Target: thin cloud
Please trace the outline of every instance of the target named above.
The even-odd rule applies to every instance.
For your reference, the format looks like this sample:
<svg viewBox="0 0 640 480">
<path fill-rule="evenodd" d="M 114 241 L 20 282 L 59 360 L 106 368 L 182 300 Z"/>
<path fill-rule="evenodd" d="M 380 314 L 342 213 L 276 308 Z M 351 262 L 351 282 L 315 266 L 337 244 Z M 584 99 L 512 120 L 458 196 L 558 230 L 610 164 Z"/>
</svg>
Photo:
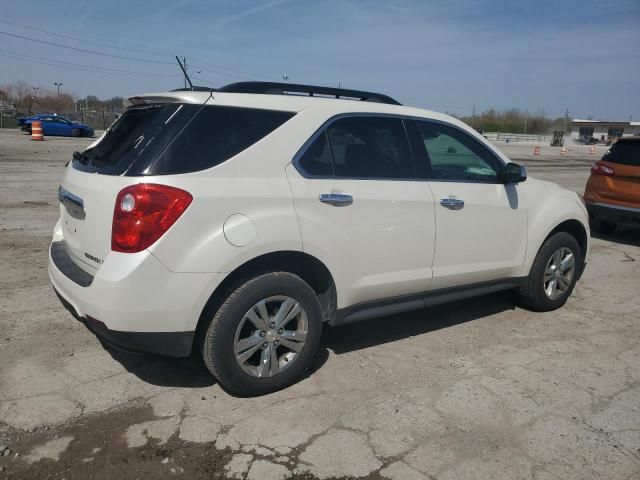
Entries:
<svg viewBox="0 0 640 480">
<path fill-rule="evenodd" d="M 216 28 L 222 27 L 241 20 L 252 15 L 270 10 L 283 4 L 291 2 L 293 0 L 275 0 L 259 5 L 237 13 L 222 17 L 213 22 L 211 27 Z"/>
</svg>

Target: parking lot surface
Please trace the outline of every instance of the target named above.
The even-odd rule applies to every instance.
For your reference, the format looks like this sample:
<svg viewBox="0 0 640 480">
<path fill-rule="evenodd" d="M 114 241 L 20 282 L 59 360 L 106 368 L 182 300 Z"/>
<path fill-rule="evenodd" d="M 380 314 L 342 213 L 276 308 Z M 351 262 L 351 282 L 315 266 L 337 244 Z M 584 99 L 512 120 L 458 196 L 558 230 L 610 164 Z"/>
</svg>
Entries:
<svg viewBox="0 0 640 480">
<path fill-rule="evenodd" d="M 2 130 L 0 134 L 0 433 L 0 478 L 238 478 L 261 479 L 303 478 L 476 479 L 640 479 L 640 231 L 626 229 L 605 238 L 594 238 L 586 272 L 565 307 L 553 313 L 533 313 L 515 305 L 512 293 L 503 293 L 338 328 L 326 328 L 320 352 L 308 377 L 289 389 L 259 398 L 236 398 L 224 392 L 197 359 L 174 360 L 125 354 L 103 347 L 91 333 L 64 310 L 49 285 L 46 267 L 51 232 L 58 215 L 57 189 L 65 163 L 90 139 L 52 138 L 36 143 L 20 132 Z M 528 166 L 529 174 L 582 192 L 592 162 L 606 151 L 602 146 L 591 156 L 585 146 L 573 146 L 565 157 L 556 148 L 543 146 L 541 156 L 533 156 L 533 145 L 499 145 L 509 157 Z"/>
</svg>

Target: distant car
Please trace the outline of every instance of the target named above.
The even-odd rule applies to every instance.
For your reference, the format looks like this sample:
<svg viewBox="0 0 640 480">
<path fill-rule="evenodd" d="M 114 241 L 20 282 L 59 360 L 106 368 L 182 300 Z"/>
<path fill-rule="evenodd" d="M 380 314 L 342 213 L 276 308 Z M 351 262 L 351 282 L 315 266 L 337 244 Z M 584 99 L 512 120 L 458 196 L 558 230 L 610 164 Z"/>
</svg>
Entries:
<svg viewBox="0 0 640 480">
<path fill-rule="evenodd" d="M 34 120 L 41 120 L 39 119 L 45 115 L 39 114 L 36 115 L 34 115 L 26 117 L 20 117 L 16 119 L 18 124 L 21 128 L 22 130 L 26 130 L 28 124 L 29 124 Z"/>
<path fill-rule="evenodd" d="M 584 196 L 592 227 L 594 231 L 606 234 L 611 233 L 620 225 L 624 224 L 640 226 L 640 137 L 624 137 L 619 139 L 605 154 L 602 159 L 592 166 L 591 175 L 587 183 Z"/>
<path fill-rule="evenodd" d="M 589 138 L 585 138 L 584 140 L 584 144 L 587 145 L 594 145 L 598 142 L 597 141 L 595 137 L 591 137 Z"/>
<path fill-rule="evenodd" d="M 65 116 L 59 115 L 55 114 L 39 114 L 26 117 L 20 117 L 16 119 L 18 124 L 23 131 L 27 131 L 32 121 L 37 120 L 41 120 L 46 117 L 57 117 L 68 121 L 72 121 Z"/>
<path fill-rule="evenodd" d="M 94 129 L 87 125 L 73 122 L 65 117 L 58 115 L 39 115 L 38 118 L 26 119 L 22 129 L 30 133 L 31 131 L 31 125 L 33 121 L 38 120 L 42 122 L 43 134 L 46 136 L 57 136 L 90 137 L 94 136 Z"/>
</svg>

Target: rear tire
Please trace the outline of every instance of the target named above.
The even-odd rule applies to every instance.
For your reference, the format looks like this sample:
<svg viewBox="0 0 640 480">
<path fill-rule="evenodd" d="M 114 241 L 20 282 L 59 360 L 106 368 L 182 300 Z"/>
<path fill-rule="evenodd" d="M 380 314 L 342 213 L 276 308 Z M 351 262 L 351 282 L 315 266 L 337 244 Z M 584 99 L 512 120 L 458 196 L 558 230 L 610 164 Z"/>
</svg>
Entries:
<svg viewBox="0 0 640 480">
<path fill-rule="evenodd" d="M 322 326 L 321 306 L 313 289 L 298 276 L 287 272 L 273 272 L 256 276 L 246 281 L 230 293 L 212 317 L 206 329 L 201 348 L 205 365 L 223 387 L 232 393 L 242 396 L 254 396 L 266 394 L 288 387 L 299 380 L 311 364 L 320 342 Z"/>
<path fill-rule="evenodd" d="M 618 228 L 616 224 L 600 220 L 593 220 L 590 225 L 591 229 L 597 233 L 606 235 L 611 234 Z"/>
<path fill-rule="evenodd" d="M 564 232 L 558 232 L 550 237 L 543 243 L 535 258 L 529 274 L 523 286 L 518 291 L 519 301 L 530 309 L 537 311 L 549 311 L 557 309 L 564 305 L 571 294 L 584 266 L 584 258 L 580 247 L 576 239 L 571 234 Z"/>
</svg>

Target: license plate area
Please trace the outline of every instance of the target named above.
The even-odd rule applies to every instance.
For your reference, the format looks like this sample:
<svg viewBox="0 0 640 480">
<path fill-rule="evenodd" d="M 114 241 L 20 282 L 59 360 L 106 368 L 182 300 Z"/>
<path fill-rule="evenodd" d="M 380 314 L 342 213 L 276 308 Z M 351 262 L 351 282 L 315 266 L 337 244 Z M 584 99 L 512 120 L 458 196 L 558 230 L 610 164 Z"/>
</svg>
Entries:
<svg viewBox="0 0 640 480">
<path fill-rule="evenodd" d="M 58 197 L 61 204 L 64 205 L 68 215 L 72 217 L 77 220 L 84 220 L 86 216 L 84 208 L 84 203 L 82 199 L 76 195 L 72 193 L 60 186 L 58 192 Z"/>
</svg>

